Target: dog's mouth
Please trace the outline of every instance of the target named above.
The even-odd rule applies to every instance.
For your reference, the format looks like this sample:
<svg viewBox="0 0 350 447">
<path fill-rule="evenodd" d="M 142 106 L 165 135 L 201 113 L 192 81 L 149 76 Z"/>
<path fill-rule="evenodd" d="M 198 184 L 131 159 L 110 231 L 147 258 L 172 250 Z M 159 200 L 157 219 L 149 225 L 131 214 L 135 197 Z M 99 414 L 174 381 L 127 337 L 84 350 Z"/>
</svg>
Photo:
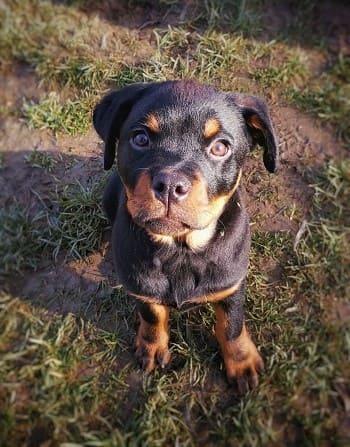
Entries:
<svg viewBox="0 0 350 447">
<path fill-rule="evenodd" d="M 173 218 L 165 216 L 166 217 L 162 217 L 150 219 L 144 222 L 142 226 L 147 230 L 152 233 L 161 235 L 172 236 L 178 236 L 186 233 L 195 229 L 199 229 L 199 226 L 195 224 L 189 224 Z"/>
<path fill-rule="evenodd" d="M 182 190 L 171 191 L 173 196 L 169 195 L 168 200 L 162 200 L 157 197 L 161 192 L 159 187 L 152 184 L 149 174 L 145 171 L 140 177 L 133 191 L 126 186 L 126 192 L 127 200 L 126 205 L 129 213 L 136 224 L 144 228 L 151 234 L 174 237 L 179 237 L 195 230 L 203 230 L 217 220 L 223 211 L 227 202 L 232 196 L 238 185 L 240 174 L 235 185 L 229 192 L 209 198 L 207 185 L 204 179 L 198 174 L 197 180 L 191 182 L 190 191 L 184 195 Z"/>
</svg>

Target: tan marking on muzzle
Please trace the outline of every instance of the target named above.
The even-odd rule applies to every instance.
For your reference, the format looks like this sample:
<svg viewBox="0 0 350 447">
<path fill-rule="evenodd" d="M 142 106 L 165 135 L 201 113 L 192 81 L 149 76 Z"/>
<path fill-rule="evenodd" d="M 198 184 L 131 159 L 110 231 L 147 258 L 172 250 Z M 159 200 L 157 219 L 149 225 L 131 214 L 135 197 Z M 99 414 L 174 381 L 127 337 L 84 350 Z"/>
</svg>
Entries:
<svg viewBox="0 0 350 447">
<path fill-rule="evenodd" d="M 152 233 L 151 231 L 147 230 L 153 241 L 163 244 L 172 245 L 179 241 L 184 242 L 188 247 L 194 251 L 198 251 L 206 247 L 215 233 L 217 221 L 223 211 L 225 206 L 238 188 L 242 175 L 242 169 L 240 169 L 234 186 L 228 193 L 216 197 L 208 203 L 207 198 L 206 186 L 203 181 L 199 181 L 195 182 L 186 205 L 190 208 L 192 207 L 199 217 L 198 223 L 205 228 L 185 231 L 181 234 L 173 236 Z M 196 206 L 197 203 L 201 203 L 203 206 Z"/>
<path fill-rule="evenodd" d="M 153 190 L 151 186 L 151 181 L 150 176 L 148 172 L 143 172 L 140 176 L 133 191 L 126 186 L 125 187 L 127 198 L 127 209 L 132 217 L 133 218 L 137 217 L 141 210 L 145 209 L 158 210 L 163 210 L 163 206 L 160 202 L 156 201 Z"/>
</svg>

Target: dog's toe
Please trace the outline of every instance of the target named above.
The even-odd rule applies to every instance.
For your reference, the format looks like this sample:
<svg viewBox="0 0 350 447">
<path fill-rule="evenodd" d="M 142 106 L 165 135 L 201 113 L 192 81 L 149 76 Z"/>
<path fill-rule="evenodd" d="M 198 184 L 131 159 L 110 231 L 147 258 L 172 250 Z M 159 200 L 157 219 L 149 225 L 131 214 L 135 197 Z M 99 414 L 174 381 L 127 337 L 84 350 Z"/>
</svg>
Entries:
<svg viewBox="0 0 350 447">
<path fill-rule="evenodd" d="M 259 382 L 258 373 L 263 372 L 264 368 L 263 362 L 260 356 L 257 351 L 243 360 L 237 361 L 227 361 L 226 365 L 227 371 L 227 377 L 230 384 L 236 383 L 238 387 L 239 394 L 244 395 L 257 386 Z"/>
<path fill-rule="evenodd" d="M 171 356 L 168 347 L 156 342 L 154 343 L 148 343 L 144 341 L 140 343 L 138 340 L 135 354 L 140 367 L 144 370 L 148 372 L 152 372 L 158 364 L 164 369 L 169 362 Z"/>
</svg>

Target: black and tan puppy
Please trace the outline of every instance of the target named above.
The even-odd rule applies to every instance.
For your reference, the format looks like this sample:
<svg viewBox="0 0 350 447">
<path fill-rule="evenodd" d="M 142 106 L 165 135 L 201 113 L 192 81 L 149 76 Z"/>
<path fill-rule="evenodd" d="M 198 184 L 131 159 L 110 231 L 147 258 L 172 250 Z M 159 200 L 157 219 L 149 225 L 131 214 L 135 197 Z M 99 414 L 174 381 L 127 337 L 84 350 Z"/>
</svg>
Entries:
<svg viewBox="0 0 350 447">
<path fill-rule="evenodd" d="M 196 304 L 213 303 L 216 314 L 216 335 L 221 348 L 229 381 L 237 381 L 240 393 L 258 384 L 258 372 L 263 369 L 263 362 L 245 327 L 243 307 L 250 241 L 249 222 L 240 194 L 239 187 L 244 159 L 257 143 L 264 148 L 264 163 L 269 172 L 275 172 L 278 160 L 277 144 L 267 108 L 263 100 L 254 96 L 229 93 L 192 81 L 185 80 L 145 84 L 134 84 L 106 96 L 94 111 L 94 126 L 105 143 L 104 167 L 111 169 L 117 151 L 117 169 L 106 189 L 104 197 L 104 207 L 109 218 L 113 223 L 112 247 L 118 279 L 128 293 L 137 300 L 140 323 L 136 340 L 136 354 L 145 369 L 151 372 L 158 362 L 162 367 L 169 362 L 168 335 L 169 306 L 178 307 L 188 303 Z"/>
</svg>

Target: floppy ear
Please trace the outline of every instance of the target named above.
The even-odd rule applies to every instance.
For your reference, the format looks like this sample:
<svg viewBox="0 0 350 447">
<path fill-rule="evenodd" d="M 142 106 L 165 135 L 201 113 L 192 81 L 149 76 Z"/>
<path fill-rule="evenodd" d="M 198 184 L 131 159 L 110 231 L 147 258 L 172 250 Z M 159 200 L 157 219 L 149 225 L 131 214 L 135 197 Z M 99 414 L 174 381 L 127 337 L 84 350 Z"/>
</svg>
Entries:
<svg viewBox="0 0 350 447">
<path fill-rule="evenodd" d="M 268 109 L 265 101 L 261 98 L 256 96 L 241 94 L 233 94 L 231 96 L 241 112 L 247 125 L 247 128 L 252 138 L 253 144 L 253 149 L 257 143 L 264 148 L 263 161 L 267 170 L 272 173 L 276 172 L 278 165 L 279 157 L 278 144 L 272 124 Z"/>
<path fill-rule="evenodd" d="M 119 138 L 120 130 L 123 123 L 126 119 L 133 105 L 138 99 L 146 88 L 150 86 L 150 84 L 142 83 L 137 84 L 133 84 L 117 91 L 114 91 L 105 96 L 99 104 L 95 108 L 93 114 L 93 123 L 96 130 L 99 135 L 105 143 L 104 160 L 104 169 L 107 170 L 111 168 L 114 162 L 116 149 L 116 143 Z"/>
</svg>

